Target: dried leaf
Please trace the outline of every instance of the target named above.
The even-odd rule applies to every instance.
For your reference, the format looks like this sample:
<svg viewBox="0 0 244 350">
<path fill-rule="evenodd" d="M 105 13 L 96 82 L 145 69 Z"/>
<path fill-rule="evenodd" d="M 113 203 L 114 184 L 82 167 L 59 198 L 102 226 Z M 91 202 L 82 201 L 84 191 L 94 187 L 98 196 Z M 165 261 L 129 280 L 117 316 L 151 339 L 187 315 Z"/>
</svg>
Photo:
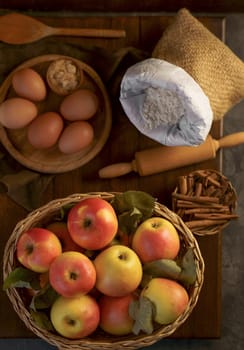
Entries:
<svg viewBox="0 0 244 350">
<path fill-rule="evenodd" d="M 120 230 L 128 234 L 133 233 L 140 223 L 148 218 L 152 216 L 153 210 L 154 210 L 155 200 L 152 196 L 145 192 L 141 191 L 127 191 L 120 194 L 116 194 L 111 202 L 111 204 L 114 208 L 118 217 L 119 225 Z"/>
<path fill-rule="evenodd" d="M 196 274 L 196 264 L 192 248 L 189 248 L 183 257 L 180 263 L 179 263 L 181 267 L 182 270 L 179 277 L 181 281 L 187 284 L 193 284 L 196 280 L 197 275 Z"/>
<path fill-rule="evenodd" d="M 5 280 L 3 284 L 3 290 L 5 290 L 9 288 L 31 288 L 36 290 L 40 289 L 39 276 L 37 273 L 23 267 L 17 267 L 17 268 L 10 272 L 10 273 Z"/>
<path fill-rule="evenodd" d="M 54 328 L 49 318 L 45 312 L 41 312 L 32 310 L 30 310 L 31 316 L 36 325 L 43 329 L 47 330 L 48 331 L 54 331 Z"/>
<path fill-rule="evenodd" d="M 58 294 L 48 283 L 44 288 L 40 290 L 37 294 L 33 296 L 30 306 L 30 308 L 34 310 L 35 311 L 39 309 L 46 309 L 52 306 L 52 305 L 58 296 Z"/>
<path fill-rule="evenodd" d="M 147 287 L 147 285 L 151 280 L 153 278 L 152 275 L 146 274 L 148 273 L 143 272 L 142 280 L 141 281 L 140 285 L 143 289 L 146 285 Z"/>
<path fill-rule="evenodd" d="M 190 247 L 183 257 L 178 261 L 173 260 L 169 259 L 161 259 L 157 260 L 147 263 L 145 263 L 143 269 L 145 281 L 146 281 L 150 278 L 159 277 L 174 279 L 186 284 L 186 285 L 190 285 L 194 283 L 196 279 L 196 265 L 194 257 L 193 251 Z"/>
<path fill-rule="evenodd" d="M 152 302 L 147 298 L 143 296 L 139 296 L 141 297 L 137 300 L 134 300 L 130 303 L 129 308 L 129 313 L 131 318 L 135 321 L 133 327 L 132 332 L 137 335 L 142 331 L 146 333 L 146 334 L 150 334 L 154 331 L 153 324 L 153 319 L 155 311 L 155 308 Z"/>
<path fill-rule="evenodd" d="M 144 273 L 145 273 L 153 277 L 158 277 L 171 278 L 176 280 L 179 279 L 180 274 L 181 272 L 181 268 L 176 262 L 176 261 L 169 259 L 161 259 L 146 263 L 145 262 L 143 269 Z"/>
<path fill-rule="evenodd" d="M 65 205 L 60 208 L 60 218 L 58 219 L 63 220 L 67 220 L 67 215 L 69 211 L 75 204 L 76 203 L 69 203 Z"/>
<path fill-rule="evenodd" d="M 133 208 L 137 208 L 141 213 L 142 211 L 142 215 L 146 217 L 150 217 L 154 208 L 155 200 L 152 196 L 145 192 L 141 191 L 136 191 L 130 190 L 132 191 L 127 191 L 120 194 L 116 194 L 111 202 L 111 203 L 114 207 L 117 213 L 122 213 L 126 211 L 130 211 Z"/>
<path fill-rule="evenodd" d="M 135 231 L 142 219 L 142 213 L 140 212 L 135 208 L 134 208 L 130 211 L 128 211 L 118 215 L 118 221 L 120 230 L 127 234 L 129 234 Z"/>
</svg>

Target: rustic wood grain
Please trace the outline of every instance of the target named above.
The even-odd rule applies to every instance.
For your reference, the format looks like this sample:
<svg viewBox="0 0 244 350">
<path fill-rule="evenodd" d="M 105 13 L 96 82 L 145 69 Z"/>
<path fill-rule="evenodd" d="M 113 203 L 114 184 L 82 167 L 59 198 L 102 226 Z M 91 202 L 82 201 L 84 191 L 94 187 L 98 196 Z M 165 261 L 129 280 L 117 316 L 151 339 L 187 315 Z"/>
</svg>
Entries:
<svg viewBox="0 0 244 350">
<path fill-rule="evenodd" d="M 132 173 L 116 179 L 102 180 L 98 178 L 98 170 L 106 165 L 123 161 L 130 161 L 136 151 L 156 145 L 153 141 L 140 134 L 125 116 L 117 100 L 113 100 L 113 121 L 111 134 L 104 148 L 93 160 L 80 168 L 67 173 L 62 173 L 55 176 L 42 197 L 43 204 L 52 199 L 66 196 L 76 192 L 103 191 L 123 191 L 134 189 L 146 191 L 157 198 L 161 203 L 171 207 L 171 195 L 176 185 L 176 180 L 179 176 L 200 168 L 210 168 L 221 170 L 221 151 L 216 158 L 196 165 L 145 177 Z M 197 237 L 206 265 L 205 281 L 197 306 L 187 321 L 172 337 L 215 338 L 220 336 L 221 312 L 221 235 L 216 235 L 209 237 Z M 133 46 L 149 51 L 153 48 L 163 31 L 171 20 L 171 16 L 122 16 L 115 17 L 102 17 L 72 18 L 44 17 L 40 19 L 51 25 L 75 25 L 120 28 L 126 28 L 127 34 L 126 38 L 112 41 L 103 39 L 94 39 L 93 43 L 109 49 L 114 49 L 125 46 Z M 0 290 L 0 337 L 8 338 L 29 337 L 34 337 L 25 327 L 13 310 L 5 294 Z M 0 252 L 2 257 L 4 246 L 15 224 L 26 215 L 25 211 L 14 203 L 4 195 L 0 195 L 0 217 L 1 229 Z M 200 17 L 201 21 L 218 36 L 222 38 L 223 28 L 223 19 L 214 17 Z M 218 139 L 221 135 L 221 123 L 213 124 L 212 135 Z M 77 38 L 63 38 L 70 43 L 76 43 Z M 87 38 L 83 40 L 84 45 L 90 42 Z M 168 161 L 164 159 L 160 161 Z"/>
<path fill-rule="evenodd" d="M 75 0 L 59 0 L 59 2 L 43 0 L 9 0 L 0 5 L 1 8 L 6 9 L 32 10 L 43 11 L 81 11 L 92 12 L 97 11 L 106 13 L 110 11 L 123 12 L 135 12 L 133 11 L 144 12 L 171 11 L 173 12 L 182 7 L 186 7 L 192 11 L 203 12 L 244 12 L 244 4 L 242 0 L 214 0 L 216 1 L 208 0 L 203 1 L 181 0 L 162 1 L 160 0 L 143 0 L 139 1 L 123 0 L 109 1 L 111 0 L 87 0 L 83 1 Z"/>
</svg>

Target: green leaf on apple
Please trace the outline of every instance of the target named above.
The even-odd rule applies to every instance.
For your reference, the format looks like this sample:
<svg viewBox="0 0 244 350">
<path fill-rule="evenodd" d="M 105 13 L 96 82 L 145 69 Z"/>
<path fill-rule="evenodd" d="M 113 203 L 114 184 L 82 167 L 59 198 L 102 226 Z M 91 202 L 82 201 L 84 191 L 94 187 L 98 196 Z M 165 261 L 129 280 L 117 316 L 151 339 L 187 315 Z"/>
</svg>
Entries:
<svg viewBox="0 0 244 350">
<path fill-rule="evenodd" d="M 159 277 L 164 278 L 168 278 L 180 281 L 186 285 L 190 285 L 194 283 L 196 279 L 196 264 L 192 248 L 188 248 L 185 254 L 181 258 L 176 260 L 170 259 L 161 259 L 155 260 L 151 262 L 145 263 L 143 267 L 144 280 L 147 281 L 151 278 Z"/>
<path fill-rule="evenodd" d="M 175 260 L 169 259 L 158 259 L 160 260 L 155 260 L 151 262 L 145 263 L 143 267 L 143 271 L 144 273 L 153 277 L 158 277 L 171 278 L 176 280 L 179 279 L 181 271 L 182 271 L 181 267 L 179 266 Z"/>
<path fill-rule="evenodd" d="M 118 218 L 119 227 L 121 231 L 127 234 L 134 232 L 137 227 L 139 222 L 141 221 L 142 215 L 136 208 L 134 208 L 130 211 L 128 211 L 121 214 L 117 216 Z"/>
<path fill-rule="evenodd" d="M 151 217 L 154 207 L 155 203 L 155 199 L 149 194 L 145 192 L 141 191 L 139 191 L 130 190 L 122 193 L 116 194 L 111 202 L 117 213 L 122 213 L 126 211 L 130 211 L 131 209 L 136 208 L 146 217 Z"/>
<path fill-rule="evenodd" d="M 65 220 L 67 215 L 69 211 L 74 205 L 76 203 L 71 203 L 67 204 L 61 207 L 60 210 L 60 218 L 58 219 L 62 220 Z"/>
<path fill-rule="evenodd" d="M 48 331 L 54 331 L 54 328 L 48 316 L 45 312 L 36 311 L 32 310 L 30 310 L 31 316 L 36 325 L 43 329 L 47 330 Z"/>
<path fill-rule="evenodd" d="M 144 272 L 143 273 L 142 279 L 140 284 L 141 288 L 143 288 L 147 286 L 147 285 L 152 279 L 153 278 L 152 275 L 148 274 Z"/>
<path fill-rule="evenodd" d="M 3 290 L 7 290 L 9 288 L 31 288 L 36 290 L 40 289 L 39 274 L 23 267 L 18 267 L 11 271 L 10 273 L 4 281 L 3 286 Z"/>
<path fill-rule="evenodd" d="M 196 264 L 192 248 L 189 248 L 184 255 L 179 263 L 179 264 L 181 267 L 181 272 L 179 276 L 179 279 L 186 284 L 189 285 L 193 284 L 196 280 L 197 275 L 196 268 Z"/>
<path fill-rule="evenodd" d="M 111 202 L 111 206 L 112 205 L 116 213 L 118 218 L 119 226 L 120 230 L 128 234 L 133 233 L 140 223 L 148 218 L 152 216 L 155 204 L 155 200 L 152 196 L 145 192 L 141 191 L 135 191 L 131 190 L 120 194 L 116 194 Z"/>
<path fill-rule="evenodd" d="M 58 294 L 48 283 L 46 286 L 39 291 L 38 292 L 37 294 L 33 296 L 30 306 L 30 308 L 34 310 L 35 311 L 39 309 L 47 309 L 52 306 L 53 302 L 55 301 L 58 296 Z"/>
<path fill-rule="evenodd" d="M 132 331 L 135 335 L 139 335 L 140 331 L 147 333 L 145 334 L 150 334 L 154 331 L 153 322 L 155 311 L 155 307 L 153 303 L 146 297 L 142 296 L 140 296 L 138 300 L 134 300 L 130 303 L 129 308 L 129 314 L 131 318 L 135 321 L 133 327 Z"/>
</svg>

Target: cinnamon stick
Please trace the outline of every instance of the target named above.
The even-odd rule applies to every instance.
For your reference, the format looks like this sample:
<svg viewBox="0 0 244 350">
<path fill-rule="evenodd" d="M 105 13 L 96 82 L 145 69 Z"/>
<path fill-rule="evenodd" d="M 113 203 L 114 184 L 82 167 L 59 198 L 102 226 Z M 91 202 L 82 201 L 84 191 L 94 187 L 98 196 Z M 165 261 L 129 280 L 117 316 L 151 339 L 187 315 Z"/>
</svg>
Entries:
<svg viewBox="0 0 244 350">
<path fill-rule="evenodd" d="M 238 218 L 238 216 L 232 212 L 235 207 L 235 200 L 236 202 L 235 193 L 231 189 L 228 180 L 223 177 L 220 173 L 209 170 L 202 170 L 200 169 L 186 176 L 182 176 L 179 180 L 178 187 L 178 193 L 176 190 L 172 195 L 172 199 L 174 211 L 181 217 L 190 229 L 207 229 L 212 226 L 220 226 L 227 223 L 232 219 Z"/>
<path fill-rule="evenodd" d="M 218 210 L 218 212 L 224 213 L 228 213 L 229 211 L 227 207 L 219 208 L 200 207 L 194 207 L 196 208 L 187 209 L 184 211 L 185 215 L 188 215 L 198 213 L 216 213 L 216 210 Z"/>
<path fill-rule="evenodd" d="M 189 176 L 188 174 L 187 181 L 188 193 L 191 189 L 192 190 L 194 184 L 194 180 L 193 175 L 190 174 Z"/>
<path fill-rule="evenodd" d="M 179 189 L 181 194 L 187 194 L 188 190 L 187 181 L 187 177 L 185 176 L 180 176 L 179 179 Z"/>
<path fill-rule="evenodd" d="M 207 196 L 211 196 L 215 191 L 216 190 L 214 186 L 212 185 L 208 187 L 205 191 L 205 192 Z"/>
<path fill-rule="evenodd" d="M 219 203 L 219 198 L 215 197 L 203 196 L 191 196 L 178 193 L 173 193 L 172 195 L 177 198 L 180 199 L 181 199 L 194 202 L 199 202 L 204 203 L 208 202 L 213 203 Z"/>
<path fill-rule="evenodd" d="M 228 210 L 230 208 L 226 205 L 225 205 L 217 203 L 204 203 L 181 200 L 178 200 L 177 203 L 177 207 L 188 208 L 211 208 L 220 209 L 220 210 L 224 209 Z"/>
<path fill-rule="evenodd" d="M 197 184 L 196 182 L 195 196 L 200 197 L 202 193 L 202 183 L 198 182 Z"/>
<path fill-rule="evenodd" d="M 203 219 L 201 220 L 197 220 L 185 222 L 186 226 L 191 229 L 194 228 L 206 227 L 216 225 L 216 220 L 207 219 Z M 224 224 L 228 222 L 229 221 L 224 219 L 222 220 L 218 220 L 218 225 L 220 224 Z"/>
<path fill-rule="evenodd" d="M 231 220 L 229 219 L 234 219 L 238 218 L 238 215 L 232 214 L 225 214 L 221 213 L 217 214 L 218 213 L 212 214 L 200 213 L 196 213 L 195 212 L 194 217 L 198 219 L 203 219 L 208 218 L 212 220 L 219 220 L 226 219 Z"/>
</svg>

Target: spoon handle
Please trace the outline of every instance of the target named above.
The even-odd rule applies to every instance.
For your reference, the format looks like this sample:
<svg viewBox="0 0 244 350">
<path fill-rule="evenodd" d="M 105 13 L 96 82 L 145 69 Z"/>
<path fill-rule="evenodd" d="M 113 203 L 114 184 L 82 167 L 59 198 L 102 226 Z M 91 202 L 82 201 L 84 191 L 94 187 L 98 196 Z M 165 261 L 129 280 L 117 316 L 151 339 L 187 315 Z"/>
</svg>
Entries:
<svg viewBox="0 0 244 350">
<path fill-rule="evenodd" d="M 103 29 L 83 28 L 61 28 L 49 27 L 51 28 L 50 33 L 50 35 L 57 35 L 72 36 L 91 37 L 116 38 L 123 38 L 127 35 L 126 34 L 125 30 L 109 29 Z"/>
</svg>

